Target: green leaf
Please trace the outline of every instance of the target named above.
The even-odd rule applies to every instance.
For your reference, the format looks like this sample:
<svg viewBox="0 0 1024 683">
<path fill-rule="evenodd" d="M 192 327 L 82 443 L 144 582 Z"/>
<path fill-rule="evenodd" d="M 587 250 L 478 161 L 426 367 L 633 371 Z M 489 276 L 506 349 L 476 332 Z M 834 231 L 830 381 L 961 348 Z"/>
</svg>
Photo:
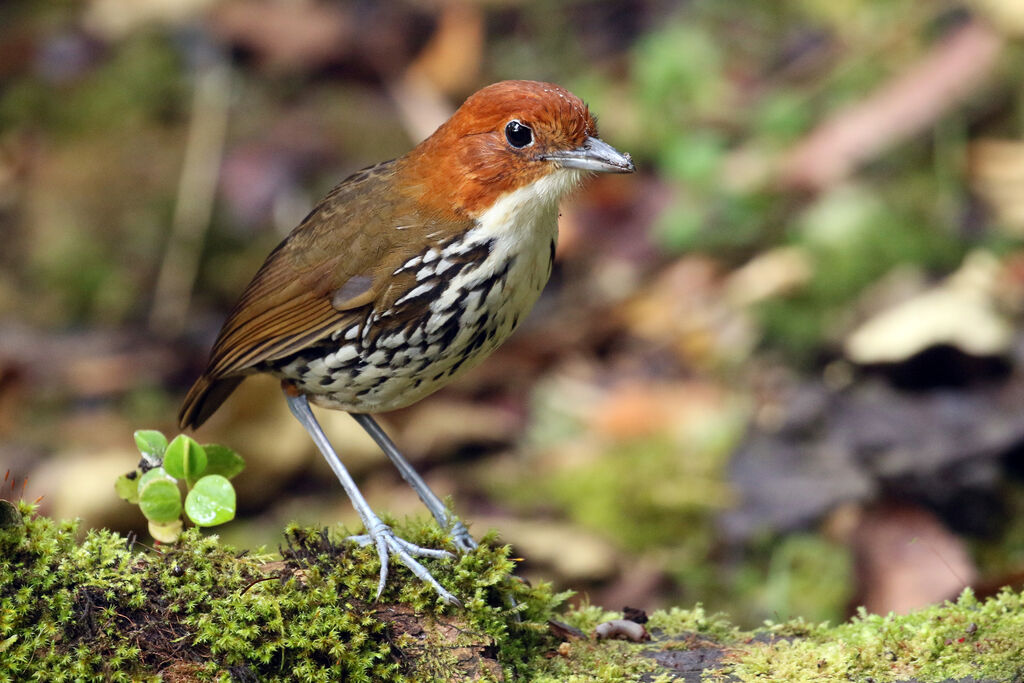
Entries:
<svg viewBox="0 0 1024 683">
<path fill-rule="evenodd" d="M 207 459 L 206 475 L 218 474 L 226 478 L 231 479 L 242 471 L 245 466 L 244 460 L 233 450 L 225 446 L 217 444 L 203 444 Z"/>
<path fill-rule="evenodd" d="M 222 475 L 209 475 L 201 478 L 189 492 L 185 502 L 185 511 L 189 518 L 198 526 L 213 526 L 225 523 L 233 519 L 235 515 L 236 503 L 236 494 L 230 482 Z"/>
<path fill-rule="evenodd" d="M 207 457 L 204 449 L 194 439 L 182 434 L 174 438 L 166 448 L 163 465 L 169 474 L 180 479 L 185 479 L 189 485 L 203 474 L 207 466 Z"/>
<path fill-rule="evenodd" d="M 154 477 L 148 481 L 140 480 L 139 487 L 139 506 L 146 518 L 152 522 L 163 523 L 172 522 L 180 516 L 182 508 L 181 494 L 176 483 L 168 477 Z"/>
<path fill-rule="evenodd" d="M 158 542 L 168 544 L 176 542 L 180 536 L 183 528 L 183 522 L 179 519 L 170 522 L 162 523 L 150 521 L 148 525 L 149 531 L 152 537 Z"/>
<path fill-rule="evenodd" d="M 165 479 L 176 484 L 178 480 L 173 477 L 162 467 L 155 467 L 142 475 L 138 480 L 138 486 L 139 492 L 152 481 L 159 479 Z"/>
<path fill-rule="evenodd" d="M 167 441 L 164 435 L 160 432 L 156 430 L 136 430 L 134 434 L 135 443 L 143 456 L 149 463 L 160 463 L 167 445 Z"/>
<path fill-rule="evenodd" d="M 140 478 L 138 470 L 133 471 L 122 475 L 117 478 L 115 482 L 115 491 L 120 498 L 130 503 L 136 504 L 139 502 L 138 491 Z"/>
</svg>

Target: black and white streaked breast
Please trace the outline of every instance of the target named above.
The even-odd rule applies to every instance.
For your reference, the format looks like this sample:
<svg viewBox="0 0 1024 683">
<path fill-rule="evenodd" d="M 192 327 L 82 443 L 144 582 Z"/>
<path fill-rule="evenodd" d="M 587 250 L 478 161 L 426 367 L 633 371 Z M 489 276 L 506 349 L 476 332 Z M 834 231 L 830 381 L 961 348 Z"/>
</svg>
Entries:
<svg viewBox="0 0 1024 683">
<path fill-rule="evenodd" d="M 380 412 L 405 407 L 425 397 L 484 359 L 513 332 L 535 303 L 551 272 L 557 234 L 557 193 L 542 187 L 542 201 L 527 202 L 530 193 L 518 191 L 477 220 L 475 227 L 460 235 L 430 246 L 401 264 L 391 275 L 414 275 L 407 290 L 386 310 L 368 309 L 361 318 L 332 336 L 293 355 L 262 368 L 294 382 L 315 404 L 355 412 Z"/>
</svg>

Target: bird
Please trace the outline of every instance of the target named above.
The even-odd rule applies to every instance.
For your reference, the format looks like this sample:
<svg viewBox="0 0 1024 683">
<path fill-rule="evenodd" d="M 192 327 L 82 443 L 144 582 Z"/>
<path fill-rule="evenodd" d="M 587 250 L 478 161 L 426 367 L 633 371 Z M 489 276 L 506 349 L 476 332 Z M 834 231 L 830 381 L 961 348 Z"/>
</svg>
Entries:
<svg viewBox="0 0 1024 683">
<path fill-rule="evenodd" d="M 399 537 L 370 507 L 314 417 L 309 404 L 348 412 L 383 450 L 462 553 L 478 547 L 465 525 L 452 516 L 372 416 L 405 407 L 426 397 L 482 361 L 516 329 L 536 301 L 552 272 L 558 233 L 559 202 L 592 173 L 633 173 L 633 160 L 599 138 L 595 118 L 581 99 L 559 85 L 516 79 L 494 83 L 472 94 L 436 131 L 403 156 L 359 170 L 335 186 L 267 257 L 228 315 L 212 347 L 207 366 L 189 390 L 178 415 L 181 429 L 196 429 L 204 423 L 247 376 L 265 372 L 279 379 L 288 405 L 330 465 L 363 522 L 365 533 L 350 540 L 375 547 L 380 561 L 377 600 L 385 588 L 391 555 L 433 588 L 446 603 L 461 604 L 416 558 L 453 558 L 447 550 L 420 547 Z"/>
</svg>

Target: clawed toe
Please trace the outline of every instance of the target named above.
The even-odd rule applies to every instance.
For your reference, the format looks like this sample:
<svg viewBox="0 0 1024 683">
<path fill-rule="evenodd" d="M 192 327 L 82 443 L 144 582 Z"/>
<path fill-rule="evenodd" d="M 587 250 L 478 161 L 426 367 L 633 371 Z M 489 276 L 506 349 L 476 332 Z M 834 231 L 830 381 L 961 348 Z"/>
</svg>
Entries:
<svg viewBox="0 0 1024 683">
<path fill-rule="evenodd" d="M 414 557 L 453 558 L 452 554 L 447 551 L 423 548 L 398 538 L 388 526 L 374 513 L 330 443 L 311 411 L 307 397 L 297 392 L 291 384 L 286 381 L 282 383 L 289 409 L 310 435 L 336 475 L 367 529 L 367 534 L 350 538 L 355 542 L 364 545 L 375 544 L 380 561 L 380 577 L 377 594 L 378 599 L 383 591 L 387 579 L 389 559 L 392 555 L 396 557 L 419 578 L 431 585 L 448 604 L 461 605 L 460 601 L 438 583 L 425 567 L 417 561 Z M 369 415 L 353 415 L 373 437 L 385 447 L 385 452 L 395 461 L 405 478 L 411 481 L 436 517 L 443 512 L 443 506 L 391 443 Z M 467 541 L 463 538 L 457 543 L 461 548 Z"/>
<path fill-rule="evenodd" d="M 415 557 L 428 557 L 438 559 L 454 559 L 454 555 L 448 551 L 421 547 L 396 536 L 391 528 L 381 522 L 373 527 L 370 533 L 348 537 L 348 540 L 363 546 L 374 544 L 377 549 L 381 564 L 380 577 L 376 598 L 379 598 L 383 592 L 388 572 L 389 557 L 394 556 L 416 576 L 428 584 L 449 604 L 461 606 L 462 602 L 444 588 Z"/>
<path fill-rule="evenodd" d="M 393 542 L 405 549 L 411 556 L 430 557 L 438 559 L 454 559 L 455 555 L 449 551 L 438 549 L 426 548 L 413 544 L 395 535 L 391 531 Z M 375 539 L 369 534 L 347 536 L 346 541 L 357 544 L 364 547 L 373 543 Z"/>
<path fill-rule="evenodd" d="M 462 552 L 471 552 L 478 548 L 478 544 L 473 538 L 464 524 L 460 521 L 456 521 L 454 525 L 452 525 L 451 532 L 452 539 L 457 548 Z"/>
</svg>

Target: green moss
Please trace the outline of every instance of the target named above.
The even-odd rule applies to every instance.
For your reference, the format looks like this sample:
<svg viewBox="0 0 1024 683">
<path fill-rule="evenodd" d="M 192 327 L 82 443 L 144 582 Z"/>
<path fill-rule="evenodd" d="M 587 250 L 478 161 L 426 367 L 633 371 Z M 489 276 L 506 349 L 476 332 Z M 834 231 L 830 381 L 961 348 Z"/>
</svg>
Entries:
<svg viewBox="0 0 1024 683">
<path fill-rule="evenodd" d="M 715 641 L 725 643 L 735 641 L 740 635 L 741 631 L 722 614 L 708 615 L 702 605 L 698 604 L 692 609 L 685 609 L 673 607 L 667 610 L 658 610 L 651 615 L 647 625 L 652 630 L 662 632 L 670 637 L 674 637 L 690 633 L 699 633 Z"/>
<path fill-rule="evenodd" d="M 572 643 L 567 654 L 550 658 L 538 666 L 529 679 L 538 683 L 579 683 L 590 682 L 615 683 L 640 680 L 643 676 L 656 673 L 657 665 L 654 660 L 635 656 L 639 646 L 623 641 L 600 641 L 580 640 Z M 655 678 L 648 678 L 644 680 L 660 680 Z"/>
<path fill-rule="evenodd" d="M 230 677 L 319 681 L 393 681 L 432 678 L 463 664 L 467 652 L 493 649 L 497 661 L 482 662 L 477 678 L 500 677 L 503 668 L 511 675 L 551 645 L 546 623 L 565 595 L 554 595 L 546 584 L 531 587 L 512 578 L 507 548 L 488 545 L 455 561 L 428 561 L 429 569 L 466 602 L 465 610 L 444 606 L 432 590 L 394 565 L 383 597 L 374 602 L 379 565 L 375 550 L 335 542 L 328 533 L 290 527 L 282 560 L 268 563 L 269 556 L 241 554 L 192 528 L 179 544 L 154 551 L 130 546 L 121 536 L 105 531 L 90 531 L 80 544 L 76 539 L 76 525 L 34 516 L 32 507 L 20 506 L 23 524 L 0 529 L 0 681 L 90 679 L 137 680 L 172 674 L 209 680 Z M 401 528 L 401 534 L 416 543 L 443 547 L 445 539 L 436 525 L 414 522 Z"/>
<path fill-rule="evenodd" d="M 909 615 L 878 616 L 861 613 L 848 623 L 835 627 L 807 624 L 798 620 L 784 624 L 768 624 L 768 632 L 781 637 L 796 636 L 800 638 L 751 641 L 733 647 L 726 660 L 726 666 L 709 679 L 716 681 L 783 680 L 787 681 L 854 680 L 873 680 L 878 683 L 911 679 L 934 680 L 972 678 L 1004 681 L 1019 680 L 1024 673 L 1024 596 L 1006 589 L 994 599 L 978 602 L 969 589 L 957 601 L 931 607 Z"/>
<path fill-rule="evenodd" d="M 710 615 L 699 605 L 690 610 L 678 608 L 657 611 L 650 615 L 647 627 L 654 637 L 652 641 L 643 643 L 619 641 L 572 640 L 560 656 L 553 656 L 539 660 L 529 680 L 550 683 L 557 681 L 587 682 L 666 681 L 679 679 L 665 671 L 652 656 L 657 652 L 674 649 L 690 649 L 692 641 L 679 639 L 700 633 L 702 638 L 699 642 L 708 644 L 732 642 L 741 632 L 722 615 Z M 584 603 L 561 617 L 566 623 L 589 635 L 599 623 L 622 618 L 622 614 Z"/>
<path fill-rule="evenodd" d="M 908 680 L 934 681 L 972 677 L 977 680 L 1016 681 L 1024 674 L 1024 596 L 1009 590 L 980 603 L 968 589 L 957 602 L 937 605 L 909 615 L 876 616 L 862 613 L 847 623 L 834 627 L 795 619 L 781 623 L 768 623 L 756 632 L 742 632 L 721 615 L 708 615 L 702 608 L 659 610 L 650 615 L 647 627 L 654 639 L 646 643 L 573 641 L 564 656 L 543 660 L 534 672 L 534 681 L 614 681 L 657 680 L 666 670 L 654 664 L 651 656 L 671 650 L 719 649 L 725 654 L 719 669 L 704 672 L 704 681 L 870 681 L 881 683 Z M 563 618 L 587 633 L 599 623 L 622 615 L 585 604 Z"/>
<path fill-rule="evenodd" d="M 235 551 L 192 528 L 174 548 L 146 549 L 108 531 L 90 531 L 79 541 L 76 526 L 35 516 L 31 505 L 0 508 L 0 680 L 191 680 L 416 681 L 439 680 L 607 681 L 670 680 L 672 661 L 705 662 L 700 652 L 725 653 L 721 670 L 705 672 L 705 680 L 939 680 L 968 676 L 996 680 L 1019 680 L 1024 670 L 1024 597 L 1010 590 L 981 603 L 968 591 L 955 603 L 936 606 L 908 616 L 860 616 L 836 628 L 799 620 L 767 624 L 757 632 L 742 632 L 720 615 L 709 616 L 702 607 L 654 612 L 646 625 L 654 640 L 640 643 L 573 638 L 561 645 L 548 621 L 554 617 L 589 634 L 602 621 L 622 616 L 588 604 L 558 615 L 564 595 L 554 594 L 547 585 L 528 586 L 514 578 L 507 548 L 492 546 L 493 538 L 485 538 L 481 548 L 456 560 L 426 562 L 437 578 L 466 602 L 464 609 L 445 606 L 431 589 L 395 566 L 381 600 L 373 600 L 379 567 L 375 551 L 335 540 L 329 532 L 290 527 L 279 559 Z M 413 520 L 397 527 L 414 543 L 443 546 L 447 539 L 433 523 Z"/>
<path fill-rule="evenodd" d="M 127 570 L 131 558 L 121 539 L 108 532 L 95 532 L 79 545 L 75 539 L 76 525 L 68 522 L 59 523 L 43 518 L 30 518 L 31 507 L 22 503 L 23 527 L 7 527 L 0 538 L 0 641 L 4 656 L 0 658 L 0 681 L 22 680 L 46 671 L 48 680 L 56 681 L 103 675 L 113 680 L 132 680 L 120 667 L 139 658 L 139 650 L 130 640 L 108 639 L 103 647 L 80 647 L 86 633 L 114 634 L 121 617 L 113 607 L 115 603 L 128 610 L 135 609 L 142 604 L 141 575 Z"/>
<path fill-rule="evenodd" d="M 994 598 L 981 603 L 967 590 L 957 602 L 934 606 L 910 615 L 877 616 L 862 614 L 839 627 L 811 623 L 799 618 L 781 623 L 769 623 L 754 633 L 739 630 L 722 615 L 708 615 L 703 608 L 659 610 L 650 615 L 647 625 L 653 640 L 645 643 L 573 641 L 562 655 L 539 661 L 530 681 L 620 681 L 657 680 L 667 672 L 651 658 L 663 652 L 708 649 L 724 652 L 720 669 L 705 671 L 703 681 L 872 681 L 882 683 L 906 680 L 936 681 L 969 677 L 979 680 L 1019 681 L 1024 672 L 1024 596 L 1008 590 Z M 599 623 L 622 615 L 584 604 L 562 618 L 588 634 Z"/>
</svg>

